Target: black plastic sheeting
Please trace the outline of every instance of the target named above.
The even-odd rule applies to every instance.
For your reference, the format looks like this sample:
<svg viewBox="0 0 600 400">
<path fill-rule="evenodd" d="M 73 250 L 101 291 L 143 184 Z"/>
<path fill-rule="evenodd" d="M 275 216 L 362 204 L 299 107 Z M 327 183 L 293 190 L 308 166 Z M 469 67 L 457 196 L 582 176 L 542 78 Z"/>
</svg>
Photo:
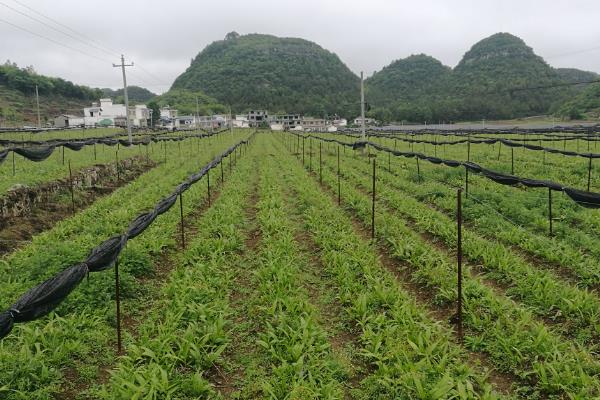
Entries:
<svg viewBox="0 0 600 400">
<path fill-rule="evenodd" d="M 541 128 L 516 128 L 518 127 L 504 129 L 484 128 L 473 128 L 437 129 L 426 128 L 418 129 L 401 129 L 379 128 L 371 128 L 368 130 L 373 131 L 389 133 L 414 134 L 418 135 L 423 134 L 431 134 L 464 135 L 468 133 L 491 134 L 514 135 L 529 135 L 560 136 L 563 134 L 571 134 L 592 135 L 600 133 L 600 124 L 588 126 L 578 126 L 564 127 L 560 126 Z M 362 128 L 347 128 L 343 131 L 348 132 L 359 133 Z"/>
<path fill-rule="evenodd" d="M 540 188 L 546 188 L 557 191 L 561 191 L 578 204 L 587 208 L 600 208 L 600 193 L 583 191 L 554 182 L 546 180 L 540 180 L 520 177 L 491 170 L 472 162 L 466 162 L 454 160 L 449 160 L 428 156 L 422 153 L 414 152 L 406 152 L 394 150 L 369 141 L 360 141 L 353 143 L 347 143 L 332 139 L 325 139 L 317 136 L 293 134 L 305 138 L 311 137 L 320 140 L 328 142 L 334 142 L 346 146 L 350 146 L 354 149 L 362 148 L 368 145 L 377 150 L 387 152 L 397 156 L 411 158 L 415 157 L 436 164 L 441 164 L 452 167 L 457 167 L 462 166 L 472 172 L 477 173 L 499 184 L 514 186 L 520 184 L 527 187 Z"/>
<path fill-rule="evenodd" d="M 105 137 L 83 140 L 57 140 L 45 142 L 27 142 L 34 145 L 31 147 L 11 147 L 0 151 L 0 165 L 7 157 L 9 152 L 13 151 L 31 161 L 38 162 L 43 161 L 52 155 L 56 148 L 62 146 L 75 151 L 80 151 L 83 147 L 98 144 L 112 146 L 119 145 L 127 147 L 135 145 L 148 145 L 152 143 L 168 141 L 182 141 L 191 138 L 204 138 L 212 136 L 228 130 L 223 130 L 210 134 L 191 134 L 171 137 L 147 136 L 140 140 L 134 140 L 130 143 L 127 139 L 114 139 Z M 16 143 L 21 144 L 25 142 L 4 140 L 0 140 L 0 145 L 12 144 Z M 52 143 L 47 145 L 42 145 L 42 143 Z"/>
<path fill-rule="evenodd" d="M 170 209 L 176 201 L 178 196 L 187 190 L 193 183 L 197 182 L 213 168 L 220 164 L 224 158 L 228 156 L 240 146 L 249 142 L 250 138 L 247 140 L 243 140 L 232 146 L 211 161 L 198 172 L 176 187 L 173 193 L 159 201 L 152 210 L 141 214 L 134 219 L 123 234 L 113 236 L 90 251 L 89 255 L 85 261 L 72 266 L 50 278 L 22 295 L 9 309 L 0 314 L 0 339 L 9 334 L 13 327 L 14 323 L 30 321 L 45 316 L 59 305 L 81 281 L 88 272 L 99 272 L 112 267 L 129 239 L 133 239 L 147 229 L 157 217 Z"/>
<path fill-rule="evenodd" d="M 493 145 L 497 143 L 503 144 L 509 147 L 522 148 L 537 151 L 544 151 L 549 153 L 566 155 L 567 156 L 575 156 L 585 158 L 600 158 L 600 153 L 584 153 L 550 148 L 518 142 L 511 140 L 500 138 L 490 138 L 468 139 L 464 139 L 452 141 L 437 141 L 418 139 L 413 139 L 392 137 L 384 135 L 368 135 L 370 136 L 397 140 L 404 142 L 433 145 L 437 146 L 448 145 L 453 145 L 469 143 L 474 144 L 484 144 Z M 538 141 L 539 139 L 532 139 L 532 141 Z M 575 138 L 578 139 L 585 139 L 583 138 Z"/>
</svg>

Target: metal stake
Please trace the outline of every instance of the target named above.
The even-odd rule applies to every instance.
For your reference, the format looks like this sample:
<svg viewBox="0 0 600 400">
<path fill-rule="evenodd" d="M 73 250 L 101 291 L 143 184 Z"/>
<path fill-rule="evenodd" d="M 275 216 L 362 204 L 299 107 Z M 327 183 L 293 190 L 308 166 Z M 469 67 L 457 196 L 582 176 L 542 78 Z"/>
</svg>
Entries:
<svg viewBox="0 0 600 400">
<path fill-rule="evenodd" d="M 340 156 L 339 145 L 337 148 L 337 169 L 338 197 L 338 206 L 341 205 L 341 191 L 340 172 Z"/>
<path fill-rule="evenodd" d="M 119 269 L 119 262 L 118 257 L 115 263 L 115 289 L 116 311 L 116 320 L 117 340 L 117 344 L 118 354 L 122 354 L 121 324 L 121 320 L 120 299 L 120 292 Z"/>
<path fill-rule="evenodd" d="M 372 178 L 372 209 L 371 230 L 371 236 L 372 240 L 375 240 L 375 200 L 376 196 L 375 192 L 376 186 L 376 161 L 374 157 L 373 161 Z"/>
<path fill-rule="evenodd" d="M 207 173 L 207 190 L 208 202 L 209 208 L 211 205 L 211 199 L 210 182 L 210 170 L 208 170 Z"/>
<path fill-rule="evenodd" d="M 182 248 L 186 249 L 185 248 L 185 236 L 184 225 L 183 206 L 182 193 L 179 194 L 180 212 L 180 220 L 181 232 L 181 236 Z"/>
<path fill-rule="evenodd" d="M 323 143 L 319 142 L 319 181 L 321 185 L 322 183 L 322 144 Z"/>
<path fill-rule="evenodd" d="M 75 205 L 74 196 L 73 179 L 71 165 L 70 159 L 68 162 L 69 175 L 70 183 L 70 189 L 72 208 L 72 214 L 75 214 Z"/>
<path fill-rule="evenodd" d="M 548 212 L 549 228 L 549 232 L 550 236 L 553 236 L 553 231 L 552 212 L 552 189 L 548 187 Z"/>
<path fill-rule="evenodd" d="M 463 342 L 463 332 L 462 309 L 462 198 L 462 189 L 458 188 L 457 191 L 457 297 L 457 312 L 458 334 L 459 340 Z"/>
</svg>

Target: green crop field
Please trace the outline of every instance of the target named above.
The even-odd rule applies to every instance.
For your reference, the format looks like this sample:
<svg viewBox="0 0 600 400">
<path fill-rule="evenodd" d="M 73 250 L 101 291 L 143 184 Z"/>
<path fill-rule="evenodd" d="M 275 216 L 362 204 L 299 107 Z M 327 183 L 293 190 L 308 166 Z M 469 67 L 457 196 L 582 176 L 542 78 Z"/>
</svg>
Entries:
<svg viewBox="0 0 600 400">
<path fill-rule="evenodd" d="M 361 138 L 348 132 L 311 134 L 240 129 L 203 137 L 118 148 L 118 158 L 146 157 L 154 162 L 152 168 L 54 224 L 0 259 L 0 333 L 0 399 L 600 399 L 600 211 L 590 203 L 600 188 L 596 138 L 562 133 L 474 133 L 458 144 L 438 144 L 465 139 L 457 135 L 388 133 L 368 135 L 369 144 L 352 147 Z M 68 176 L 68 160 L 74 169 L 114 162 L 117 146 L 98 145 L 75 151 L 62 149 L 38 164 L 17 155 L 14 175 L 10 154 L 0 166 L 0 196 L 17 184 L 35 187 Z M 84 271 L 71 280 L 56 280 L 18 302 L 21 296 L 47 279 L 63 278 L 65 271 Z M 589 192 L 589 203 L 573 201 L 571 189 Z M 519 141 L 563 153 L 511 145 Z M 465 161 L 484 168 L 466 174 Z M 48 139 L 82 139 L 48 132 Z M 506 140 L 501 143 L 475 143 L 476 138 Z M 517 176 L 522 184 L 500 184 Z"/>
</svg>

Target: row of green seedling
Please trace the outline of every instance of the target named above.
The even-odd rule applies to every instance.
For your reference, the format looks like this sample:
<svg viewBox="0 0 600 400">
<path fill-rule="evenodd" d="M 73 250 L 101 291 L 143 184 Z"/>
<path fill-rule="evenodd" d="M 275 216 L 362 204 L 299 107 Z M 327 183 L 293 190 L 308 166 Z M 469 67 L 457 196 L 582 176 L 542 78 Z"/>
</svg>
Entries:
<svg viewBox="0 0 600 400">
<path fill-rule="evenodd" d="M 216 391 L 208 377 L 209 372 L 222 362 L 222 354 L 231 342 L 231 314 L 228 298 L 233 280 L 232 275 L 235 267 L 241 260 L 240 254 L 244 247 L 245 235 L 243 229 L 246 223 L 244 209 L 253 180 L 251 164 L 244 160 L 225 184 L 217 201 L 195 224 L 199 234 L 188 244 L 187 249 L 173 259 L 175 267 L 140 327 L 135 337 L 129 335 L 125 343 L 126 354 L 120 358 L 116 367 L 111 373 L 110 381 L 95 393 L 101 398 L 112 399 L 178 399 L 215 397 Z"/>
<path fill-rule="evenodd" d="M 258 253 L 255 257 L 253 277 L 256 297 L 251 302 L 262 327 L 256 343 L 262 351 L 264 360 L 258 382 L 249 382 L 249 388 L 260 386 L 260 391 L 255 396 L 274 399 L 293 398 L 314 399 L 319 398 L 344 399 L 343 382 L 347 374 L 335 358 L 325 330 L 319 323 L 319 311 L 310 303 L 308 293 L 302 284 L 304 272 L 307 268 L 308 257 L 300 251 L 294 235 L 294 228 L 290 218 L 280 175 L 280 165 L 267 157 L 263 163 L 259 188 L 260 198 L 258 203 L 257 220 L 261 234 Z"/>
<path fill-rule="evenodd" d="M 505 297 L 497 295 L 479 279 L 470 277 L 467 272 L 463 285 L 464 322 L 466 328 L 465 343 L 471 350 L 487 352 L 499 370 L 512 373 L 529 382 L 529 386 L 521 386 L 519 390 L 526 396 L 560 396 L 564 394 L 583 397 L 598 395 L 600 387 L 598 380 L 600 365 L 588 352 L 556 335 L 552 334 L 544 324 L 537 321 L 532 314 Z M 405 221 L 395 213 L 389 212 L 379 203 L 376 215 L 376 236 L 389 248 L 395 258 L 407 264 L 414 281 L 428 288 L 432 293 L 435 303 L 441 306 L 454 303 L 457 299 L 456 278 L 456 263 L 451 261 L 446 253 L 439 250 L 433 245 L 426 242 L 414 231 L 407 226 Z M 358 190 L 355 185 L 343 181 L 341 187 L 344 204 L 352 210 L 365 225 L 371 225 L 371 198 Z M 337 177 L 327 170 L 323 175 L 326 184 L 337 191 Z"/>
<path fill-rule="evenodd" d="M 77 369 L 82 380 L 94 380 L 98 372 L 98 364 L 107 363 L 114 357 L 112 344 L 114 340 L 114 277 L 111 270 L 91 275 L 88 282 L 83 282 L 50 316 L 37 321 L 16 325 L 12 334 L 0 342 L 0 382 L 6 383 L 10 390 L 15 390 L 14 398 L 20 398 L 19 393 L 31 399 L 44 398 L 63 389 L 65 369 L 71 368 Z M 191 173 L 199 170 L 210 158 L 210 154 L 200 154 L 197 159 L 190 159 L 181 164 L 169 163 L 147 173 L 81 212 L 57 225 L 51 230 L 36 237 L 31 245 L 24 247 L 2 261 L 2 273 L 9 278 L 1 289 L 5 308 L 24 291 L 57 272 L 85 258 L 90 249 L 112 235 L 123 231 L 136 215 L 151 207 Z M 145 306 L 140 300 L 151 296 L 151 288 L 136 278 L 153 275 L 154 267 L 153 259 L 165 249 L 175 247 L 180 218 L 179 208 L 177 203 L 170 211 L 162 215 L 142 234 L 130 242 L 120 256 L 120 281 L 123 313 L 132 315 Z M 206 183 L 204 179 L 184 193 L 184 214 L 187 215 L 201 204 L 206 194 Z M 224 143 L 222 150 L 229 146 Z"/>
<path fill-rule="evenodd" d="M 474 368 L 468 365 L 466 353 L 457 345 L 450 329 L 444 325 L 432 320 L 426 310 L 416 304 L 412 295 L 396 282 L 394 276 L 381 264 L 373 247 L 356 233 L 349 219 L 300 167 L 297 161 L 288 159 L 286 163 L 289 174 L 285 174 L 289 186 L 294 188 L 301 208 L 297 211 L 304 216 L 305 223 L 320 251 L 320 256 L 326 270 L 334 279 L 339 293 L 338 298 L 348 316 L 360 331 L 360 355 L 370 369 L 355 391 L 358 398 L 458 398 L 462 399 L 481 398 L 491 399 L 500 397 L 486 380 L 486 373 L 483 367 Z"/>
<path fill-rule="evenodd" d="M 509 287 L 508 294 L 517 298 L 541 316 L 555 319 L 562 323 L 562 334 L 573 334 L 584 343 L 590 340 L 595 341 L 600 333 L 600 305 L 597 297 L 586 291 L 568 284 L 550 272 L 535 267 L 500 243 L 492 240 L 488 240 L 465 228 L 463 232 L 463 253 L 470 262 L 477 263 L 486 273 L 486 277 L 494 279 Z M 452 249 L 456 248 L 457 233 L 455 220 L 409 196 L 401 194 L 394 188 L 389 188 L 387 175 L 380 166 L 380 172 L 377 176 L 379 197 L 406 218 L 410 219 L 421 231 L 429 233 L 442 240 L 445 245 Z M 356 172 L 364 168 L 364 163 L 348 160 L 343 175 L 361 186 L 364 190 L 370 187 L 372 177 Z"/>
</svg>

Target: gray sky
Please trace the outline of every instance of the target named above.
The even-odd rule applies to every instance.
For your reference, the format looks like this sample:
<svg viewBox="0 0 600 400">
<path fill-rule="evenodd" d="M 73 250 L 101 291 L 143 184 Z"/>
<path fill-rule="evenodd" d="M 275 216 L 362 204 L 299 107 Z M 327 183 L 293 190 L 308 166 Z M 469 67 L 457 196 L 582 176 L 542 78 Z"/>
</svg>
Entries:
<svg viewBox="0 0 600 400">
<path fill-rule="evenodd" d="M 453 67 L 475 42 L 496 32 L 509 32 L 520 37 L 551 65 L 557 67 L 571 67 L 600 72 L 600 0 L 494 0 L 454 0 L 450 1 L 434 0 L 362 0 L 252 0 L 206 1 L 160 0 L 105 0 L 98 2 L 67 0 L 0 0 L 0 62 L 9 59 L 21 66 L 32 65 L 40 73 L 64 78 L 95 87 L 118 87 L 122 85 L 120 71 L 109 64 L 118 61 L 118 54 L 125 53 L 127 62 L 132 59 L 137 66 L 128 69 L 128 84 L 147 87 L 156 93 L 166 91 L 176 76 L 188 67 L 191 59 L 207 45 L 234 30 L 241 34 L 264 33 L 310 40 L 335 53 L 357 74 L 363 69 L 368 76 L 396 59 L 419 53 L 426 53 Z M 73 36 L 77 34 L 34 13 L 31 9 L 50 17 L 93 40 L 92 46 L 109 48 L 109 54 L 87 44 L 91 41 L 82 37 L 80 41 L 42 25 L 41 21 Z M 89 54 L 85 55 L 19 29 L 7 22 Z M 39 20 L 33 20 L 13 10 L 17 10 Z"/>
</svg>

